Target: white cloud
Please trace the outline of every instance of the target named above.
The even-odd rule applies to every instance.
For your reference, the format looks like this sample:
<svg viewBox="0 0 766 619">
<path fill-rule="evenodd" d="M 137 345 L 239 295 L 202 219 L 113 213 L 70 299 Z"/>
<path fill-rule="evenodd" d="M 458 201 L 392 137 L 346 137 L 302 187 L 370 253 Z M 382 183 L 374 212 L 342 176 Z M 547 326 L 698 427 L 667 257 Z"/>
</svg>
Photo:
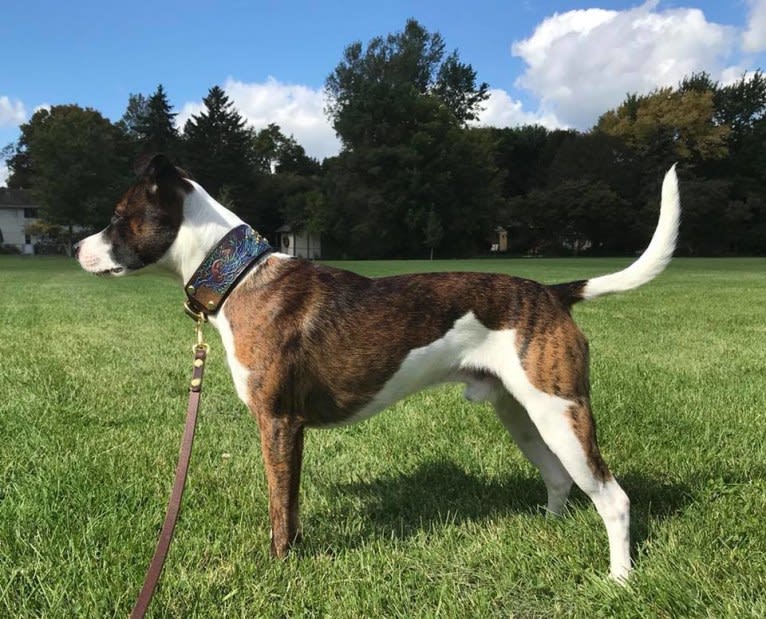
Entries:
<svg viewBox="0 0 766 619">
<path fill-rule="evenodd" d="M 282 83 L 270 76 L 264 83 L 247 83 L 231 78 L 227 80 L 223 87 L 226 93 L 242 116 L 256 129 L 261 129 L 272 123 L 278 124 L 285 135 L 293 135 L 297 142 L 306 149 L 307 154 L 320 160 L 326 157 L 336 155 L 340 150 L 340 143 L 324 113 L 326 99 L 322 90 L 316 90 L 302 85 Z M 202 102 L 186 102 L 177 116 L 177 123 L 181 128 L 191 115 L 199 113 L 203 108 Z"/>
<path fill-rule="evenodd" d="M 514 99 L 505 91 L 501 89 L 490 89 L 488 99 L 482 103 L 483 108 L 477 121 L 471 124 L 478 126 L 511 127 L 536 124 L 550 129 L 561 128 L 565 126 L 552 113 L 530 112 L 524 110 L 522 102 Z"/>
<path fill-rule="evenodd" d="M 733 66 L 727 68 L 721 72 L 719 83 L 723 86 L 730 86 L 744 77 L 746 81 L 750 81 L 755 74 L 755 70 L 749 70 L 742 66 Z"/>
<path fill-rule="evenodd" d="M 756 53 L 766 50 L 766 0 L 748 0 L 750 11 L 748 18 L 747 29 L 743 34 L 742 41 L 743 50 L 747 52 Z"/>
<path fill-rule="evenodd" d="M 0 96 L 0 127 L 5 126 L 13 126 L 18 125 L 24 122 L 26 118 L 26 112 L 23 102 L 16 100 L 12 100 L 7 96 Z"/>
<path fill-rule="evenodd" d="M 527 68 L 515 84 L 532 92 L 540 101 L 539 115 L 551 114 L 565 124 L 583 129 L 593 125 L 600 114 L 617 106 L 630 91 L 644 93 L 658 87 L 676 85 L 684 76 L 703 70 L 708 71 L 714 79 L 720 79 L 724 73 L 727 58 L 734 50 L 736 42 L 736 29 L 707 21 L 702 11 L 688 8 L 657 10 L 658 0 L 650 0 L 642 5 L 625 11 L 610 11 L 598 9 L 577 10 L 553 15 L 540 23 L 530 38 L 513 43 L 512 53 L 526 61 Z"/>
<path fill-rule="evenodd" d="M 6 164 L 0 161 L 0 187 L 5 187 L 6 185 L 9 174 L 9 171 Z"/>
<path fill-rule="evenodd" d="M 197 115 L 205 108 L 202 102 L 185 102 L 175 118 L 175 123 L 178 129 L 182 130 L 187 121 L 191 118 L 192 115 Z"/>
</svg>

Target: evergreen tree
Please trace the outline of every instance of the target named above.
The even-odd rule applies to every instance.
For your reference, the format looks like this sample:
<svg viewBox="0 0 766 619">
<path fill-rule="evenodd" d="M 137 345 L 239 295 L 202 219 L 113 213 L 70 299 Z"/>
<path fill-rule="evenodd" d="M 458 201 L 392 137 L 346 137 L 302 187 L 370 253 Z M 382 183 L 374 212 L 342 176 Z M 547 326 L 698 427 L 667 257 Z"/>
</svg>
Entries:
<svg viewBox="0 0 766 619">
<path fill-rule="evenodd" d="M 140 146 L 140 151 L 144 153 L 164 153 L 173 159 L 177 158 L 179 151 L 179 133 L 175 126 L 174 120 L 177 114 L 173 112 L 161 83 L 149 98 L 142 102 L 142 95 L 137 95 L 135 99 L 130 101 L 126 115 L 132 114 L 133 118 L 128 117 L 128 121 L 132 123 L 134 132 Z"/>
<path fill-rule="evenodd" d="M 183 133 L 184 147 L 184 162 L 192 173 L 211 195 L 218 195 L 223 187 L 227 185 L 230 198 L 238 207 L 242 207 L 247 200 L 247 191 L 252 185 L 256 168 L 255 153 L 253 145 L 254 133 L 246 127 L 246 122 L 220 87 L 214 85 L 203 100 L 204 108 L 199 114 L 193 116 L 186 122 Z"/>
<path fill-rule="evenodd" d="M 127 136 L 133 140 L 137 141 L 140 139 L 139 130 L 139 125 L 143 122 L 143 118 L 147 115 L 147 108 L 148 102 L 145 96 L 141 93 L 136 94 L 130 93 L 128 103 L 125 111 L 117 126 L 124 131 Z"/>
</svg>

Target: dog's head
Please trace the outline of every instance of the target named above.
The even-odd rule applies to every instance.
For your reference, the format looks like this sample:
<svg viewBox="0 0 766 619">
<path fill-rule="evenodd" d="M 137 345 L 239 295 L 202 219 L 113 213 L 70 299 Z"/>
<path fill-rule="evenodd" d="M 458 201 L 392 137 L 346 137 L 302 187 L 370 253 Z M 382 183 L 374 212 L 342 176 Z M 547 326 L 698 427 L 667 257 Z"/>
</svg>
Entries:
<svg viewBox="0 0 766 619">
<path fill-rule="evenodd" d="M 193 188 L 183 171 L 175 167 L 165 155 L 156 155 L 144 166 L 136 181 L 116 205 L 110 224 L 102 231 L 86 238 L 76 247 L 76 256 L 80 264 L 86 271 L 102 275 L 123 275 L 158 262 L 173 244 L 183 219 L 183 206 L 185 197 Z"/>
</svg>

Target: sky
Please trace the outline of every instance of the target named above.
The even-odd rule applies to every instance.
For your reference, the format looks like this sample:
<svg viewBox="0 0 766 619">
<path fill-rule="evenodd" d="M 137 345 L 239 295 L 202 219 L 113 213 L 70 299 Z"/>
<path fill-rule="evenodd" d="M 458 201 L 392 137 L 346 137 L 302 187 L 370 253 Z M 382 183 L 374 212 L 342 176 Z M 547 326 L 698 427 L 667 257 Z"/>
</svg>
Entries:
<svg viewBox="0 0 766 619">
<path fill-rule="evenodd" d="M 643 3 L 618 0 L 473 0 L 297 1 L 135 1 L 123 4 L 89 0 L 28 0 L 0 4 L 0 148 L 18 139 L 20 127 L 39 107 L 71 103 L 94 108 L 115 122 L 123 115 L 130 93 L 151 94 L 161 82 L 177 115 L 179 126 L 202 108 L 202 99 L 213 85 L 220 85 L 251 125 L 260 129 L 273 121 L 319 159 L 338 153 L 339 143 L 324 113 L 323 85 L 350 43 L 402 30 L 408 17 L 416 18 L 427 30 L 442 34 L 448 51 L 457 49 L 462 62 L 470 63 L 491 91 L 477 124 L 502 127 L 536 123 L 551 128 L 564 127 L 587 130 L 595 124 L 600 114 L 619 105 L 627 93 L 645 93 L 661 86 L 675 86 L 685 75 L 703 70 L 722 83 L 728 83 L 766 65 L 766 0 L 649 0 Z M 7 169 L 0 160 L 0 187 L 7 177 Z"/>
</svg>

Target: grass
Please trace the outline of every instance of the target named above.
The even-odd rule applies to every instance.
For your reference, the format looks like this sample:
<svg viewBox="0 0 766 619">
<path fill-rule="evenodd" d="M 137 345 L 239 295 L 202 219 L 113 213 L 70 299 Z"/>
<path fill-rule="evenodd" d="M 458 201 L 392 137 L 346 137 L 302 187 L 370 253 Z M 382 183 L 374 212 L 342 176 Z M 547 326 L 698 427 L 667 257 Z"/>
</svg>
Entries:
<svg viewBox="0 0 766 619">
<path fill-rule="evenodd" d="M 207 331 L 213 346 L 187 492 L 175 539 L 150 617 L 763 617 L 766 611 L 766 259 L 696 260 L 675 260 L 666 274 L 638 291 L 577 306 L 576 317 L 591 341 L 593 401 L 603 453 L 631 499 L 635 571 L 626 589 L 609 583 L 605 530 L 590 503 L 576 490 L 565 518 L 544 518 L 537 507 L 546 497 L 538 474 L 520 455 L 488 407 L 468 405 L 453 385 L 415 395 L 368 422 L 347 428 L 308 432 L 302 488 L 304 542 L 286 562 L 269 560 L 266 486 L 256 425 L 236 397 L 216 334 Z M 69 260 L 0 257 L 0 617 L 124 617 L 130 610 L 155 543 L 172 481 L 185 408 L 194 326 L 182 313 L 180 284 L 157 274 L 108 281 L 85 275 Z M 438 269 L 508 272 L 553 283 L 614 271 L 625 259 L 345 263 L 345 267 L 371 275 Z"/>
</svg>

